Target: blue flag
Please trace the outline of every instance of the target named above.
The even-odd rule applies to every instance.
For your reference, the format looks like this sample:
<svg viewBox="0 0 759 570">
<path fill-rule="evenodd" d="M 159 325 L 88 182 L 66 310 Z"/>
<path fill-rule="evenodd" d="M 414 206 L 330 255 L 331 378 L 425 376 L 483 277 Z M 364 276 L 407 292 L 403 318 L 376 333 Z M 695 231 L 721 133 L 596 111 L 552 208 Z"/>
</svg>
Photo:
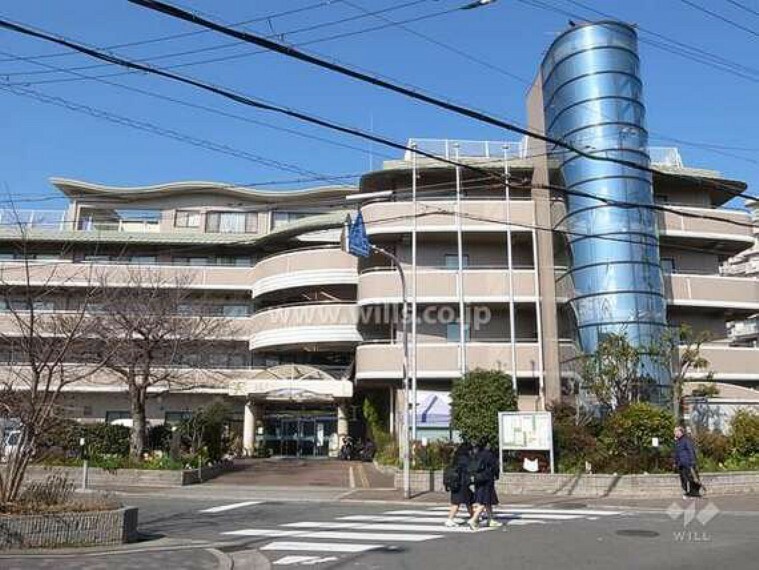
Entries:
<svg viewBox="0 0 759 570">
<path fill-rule="evenodd" d="M 367 234 L 362 214 L 359 212 L 356 217 L 351 223 L 348 234 L 348 251 L 353 255 L 366 258 L 370 256 L 370 243 Z"/>
</svg>

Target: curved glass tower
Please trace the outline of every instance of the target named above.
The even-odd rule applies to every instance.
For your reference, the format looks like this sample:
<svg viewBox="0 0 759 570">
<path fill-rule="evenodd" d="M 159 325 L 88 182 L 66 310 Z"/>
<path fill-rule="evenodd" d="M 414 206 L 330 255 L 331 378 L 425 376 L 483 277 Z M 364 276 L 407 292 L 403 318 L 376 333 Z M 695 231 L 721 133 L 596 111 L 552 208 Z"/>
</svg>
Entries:
<svg viewBox="0 0 759 570">
<path fill-rule="evenodd" d="M 583 195 L 567 195 L 567 212 L 562 224 L 569 234 L 570 267 L 559 285 L 568 292 L 580 347 L 586 353 L 593 352 L 605 333 L 624 333 L 635 346 L 649 346 L 660 338 L 666 326 L 666 302 L 660 263 L 655 212 L 651 208 L 610 205 L 603 200 L 610 199 L 646 206 L 653 204 L 652 180 L 649 173 L 617 163 L 590 159 L 556 147 L 562 185 Z M 565 32 L 554 41 L 542 63 L 542 84 L 546 130 L 548 135 L 592 155 L 620 159 L 646 167 L 650 164 L 637 47 L 637 35 L 633 28 L 620 22 L 598 22 L 577 26 Z M 661 385 L 669 380 L 666 371 L 646 360 L 643 370 Z"/>
</svg>

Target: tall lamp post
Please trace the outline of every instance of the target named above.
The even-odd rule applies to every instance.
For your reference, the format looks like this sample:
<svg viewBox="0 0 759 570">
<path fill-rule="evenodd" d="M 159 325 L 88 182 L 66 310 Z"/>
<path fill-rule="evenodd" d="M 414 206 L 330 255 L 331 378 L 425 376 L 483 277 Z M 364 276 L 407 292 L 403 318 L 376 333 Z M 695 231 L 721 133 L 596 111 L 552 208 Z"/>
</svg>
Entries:
<svg viewBox="0 0 759 570">
<path fill-rule="evenodd" d="M 349 217 L 345 221 L 341 243 L 342 249 L 354 256 L 366 258 L 373 252 L 381 255 L 391 261 L 397 268 L 400 280 L 402 300 L 402 374 L 404 394 L 404 406 L 402 431 L 399 438 L 402 449 L 403 477 L 403 496 L 407 499 L 411 497 L 410 480 L 410 445 L 409 434 L 411 409 L 416 410 L 416 402 L 410 403 L 408 324 L 408 310 L 407 285 L 405 273 L 401 263 L 397 256 L 390 252 L 369 242 L 366 232 L 360 207 L 370 201 L 378 201 L 386 199 L 393 195 L 393 191 L 382 191 L 378 192 L 346 196 L 347 201 L 359 201 L 359 211 L 355 220 L 351 221 Z"/>
</svg>

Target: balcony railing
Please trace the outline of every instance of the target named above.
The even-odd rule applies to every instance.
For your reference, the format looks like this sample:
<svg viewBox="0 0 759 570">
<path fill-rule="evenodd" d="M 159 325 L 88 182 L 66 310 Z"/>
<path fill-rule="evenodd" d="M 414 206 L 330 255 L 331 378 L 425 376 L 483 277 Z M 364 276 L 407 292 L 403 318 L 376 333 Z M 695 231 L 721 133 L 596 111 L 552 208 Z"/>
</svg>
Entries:
<svg viewBox="0 0 759 570">
<path fill-rule="evenodd" d="M 115 221 L 100 221 L 90 217 L 84 217 L 77 220 L 67 218 L 68 210 L 24 210 L 0 209 L 0 227 L 10 229 L 17 227 L 28 229 L 52 231 L 92 231 L 137 232 L 142 233 L 160 231 L 160 221 L 156 219 L 122 219 Z"/>
</svg>

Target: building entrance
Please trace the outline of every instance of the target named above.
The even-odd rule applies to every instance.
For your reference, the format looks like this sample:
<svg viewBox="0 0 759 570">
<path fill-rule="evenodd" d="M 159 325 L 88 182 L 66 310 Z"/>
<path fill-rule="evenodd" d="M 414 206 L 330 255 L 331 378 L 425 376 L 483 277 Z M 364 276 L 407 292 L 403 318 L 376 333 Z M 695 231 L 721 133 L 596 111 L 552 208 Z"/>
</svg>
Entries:
<svg viewBox="0 0 759 570">
<path fill-rule="evenodd" d="M 325 457 L 329 455 L 331 445 L 333 449 L 337 444 L 337 413 L 334 408 L 310 409 L 295 409 L 267 410 L 264 415 L 263 438 L 263 446 L 271 455 L 305 457 Z"/>
</svg>

